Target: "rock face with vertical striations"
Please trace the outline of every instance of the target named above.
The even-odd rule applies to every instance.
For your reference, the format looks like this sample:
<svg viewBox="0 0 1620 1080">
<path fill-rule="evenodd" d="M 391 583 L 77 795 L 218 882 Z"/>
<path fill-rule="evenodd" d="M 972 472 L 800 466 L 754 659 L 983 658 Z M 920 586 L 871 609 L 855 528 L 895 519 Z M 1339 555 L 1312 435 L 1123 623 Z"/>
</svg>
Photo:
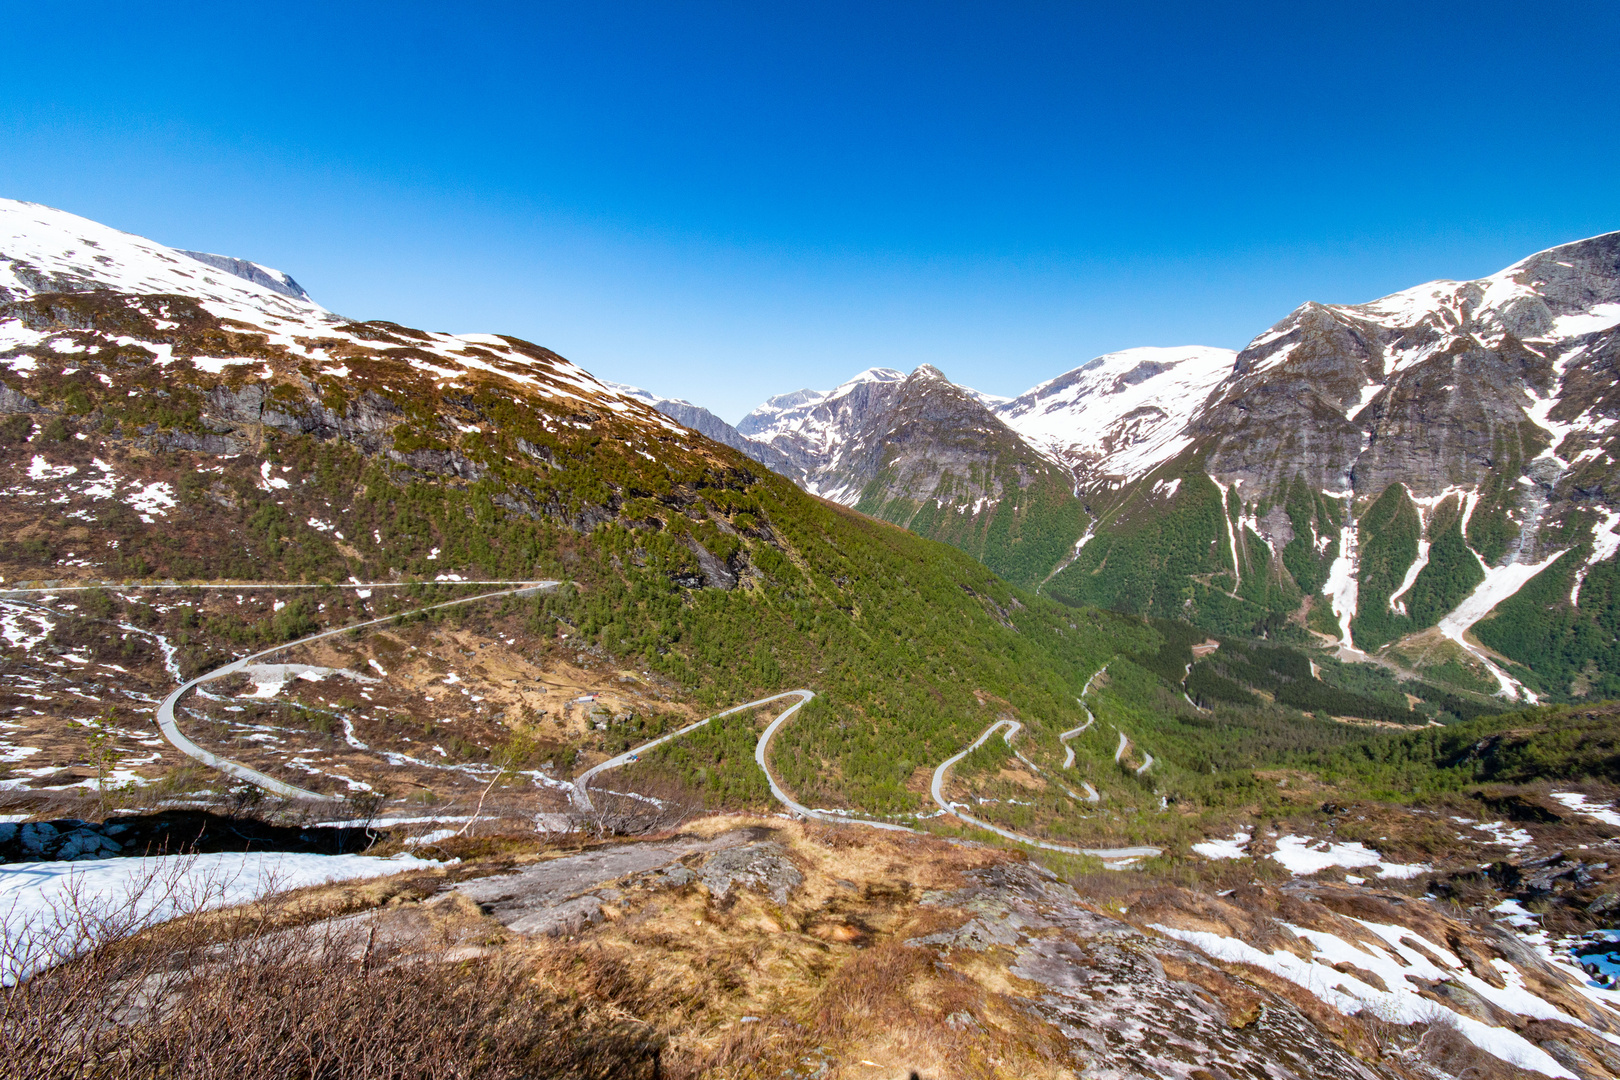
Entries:
<svg viewBox="0 0 1620 1080">
<path fill-rule="evenodd" d="M 927 365 L 910 375 L 876 368 L 827 393 L 804 390 L 770 399 L 738 426 L 742 433 L 787 455 L 806 489 L 957 545 L 1010 578 L 1067 600 L 1192 621 L 1212 629 L 1376 649 L 1398 646 L 1456 660 L 1512 699 L 1568 696 L 1598 673 L 1604 693 L 1620 692 L 1620 647 L 1604 629 L 1620 596 L 1620 494 L 1616 360 L 1620 352 L 1620 232 L 1551 248 L 1479 281 L 1437 281 L 1359 305 L 1305 304 L 1238 352 L 1202 347 L 1132 349 L 1100 357 L 1008 401 L 951 384 Z"/>
<path fill-rule="evenodd" d="M 738 430 L 783 452 L 803 474 L 806 490 L 963 549 L 1013 582 L 1035 586 L 1081 535 L 1085 518 L 1065 465 L 1020 437 L 991 410 L 1001 401 L 951 383 L 939 369 L 924 364 L 908 375 L 888 369 L 871 369 L 826 394 L 806 390 L 772 399 L 744 420 Z"/>
</svg>

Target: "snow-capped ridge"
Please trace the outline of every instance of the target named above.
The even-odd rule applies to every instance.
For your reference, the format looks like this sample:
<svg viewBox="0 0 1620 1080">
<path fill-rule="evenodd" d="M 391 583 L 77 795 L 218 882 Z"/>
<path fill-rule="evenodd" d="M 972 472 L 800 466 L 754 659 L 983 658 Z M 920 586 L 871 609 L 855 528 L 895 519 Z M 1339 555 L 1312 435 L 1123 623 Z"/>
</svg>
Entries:
<svg viewBox="0 0 1620 1080">
<path fill-rule="evenodd" d="M 182 362 L 214 375 L 229 365 L 259 364 L 261 360 L 209 354 L 189 356 L 161 337 L 176 325 L 163 297 L 185 297 L 212 318 L 262 334 L 266 346 L 284 351 L 288 359 L 341 379 L 351 371 L 348 362 L 332 354 L 333 347 L 374 351 L 381 341 L 411 347 L 402 362 L 446 386 L 474 372 L 496 376 L 552 397 L 577 400 L 617 413 L 638 413 L 648 424 L 677 430 L 674 424 L 644 403 L 626 400 L 578 366 L 543 349 L 512 338 L 477 333 L 460 335 L 407 329 L 379 321 L 365 328 L 316 304 L 288 274 L 247 260 L 177 249 L 41 204 L 0 199 L 0 303 L 25 301 L 40 294 L 111 293 L 134 300 L 131 311 L 151 321 L 160 337 L 148 342 L 125 336 L 116 342 L 146 348 L 159 368 Z M 0 318 L 0 354 L 14 351 L 0 366 L 23 379 L 31 378 L 42 355 L 83 350 L 68 330 L 34 330 L 17 317 Z"/>
<path fill-rule="evenodd" d="M 1070 468 L 1078 476 L 1117 477 L 1129 480 L 1144 475 L 1191 444 L 1186 425 L 1216 386 L 1230 373 L 1237 354 L 1231 350 L 1202 346 L 1133 348 L 1099 356 L 994 408 L 996 415 L 1033 447 Z"/>
<path fill-rule="evenodd" d="M 77 292 L 103 288 L 134 294 L 180 294 L 201 301 L 244 309 L 277 311 L 330 315 L 285 273 L 241 259 L 175 249 L 61 210 L 34 203 L 0 199 L 0 287 L 16 298 L 42 292 Z"/>
</svg>

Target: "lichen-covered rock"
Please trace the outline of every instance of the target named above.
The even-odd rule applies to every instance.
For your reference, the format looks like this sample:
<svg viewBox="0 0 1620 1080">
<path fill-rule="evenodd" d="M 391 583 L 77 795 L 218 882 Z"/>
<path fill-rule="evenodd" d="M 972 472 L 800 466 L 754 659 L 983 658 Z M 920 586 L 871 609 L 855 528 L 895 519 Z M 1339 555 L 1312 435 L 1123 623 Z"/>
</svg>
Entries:
<svg viewBox="0 0 1620 1080">
<path fill-rule="evenodd" d="M 699 878 L 717 900 L 727 901 L 734 886 L 767 894 L 778 903 L 785 903 L 789 895 L 803 884 L 803 873 L 788 859 L 785 849 L 775 842 L 765 841 L 717 852 L 709 857 L 699 872 Z"/>
</svg>

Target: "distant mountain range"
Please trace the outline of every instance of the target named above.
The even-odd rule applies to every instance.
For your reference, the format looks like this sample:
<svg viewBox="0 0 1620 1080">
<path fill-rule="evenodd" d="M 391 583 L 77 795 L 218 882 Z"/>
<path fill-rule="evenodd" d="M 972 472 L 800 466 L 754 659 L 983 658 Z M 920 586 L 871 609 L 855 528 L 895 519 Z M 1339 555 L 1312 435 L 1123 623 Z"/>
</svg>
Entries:
<svg viewBox="0 0 1620 1080">
<path fill-rule="evenodd" d="M 1361 305 L 1305 304 L 1238 351 L 1201 347 L 1131 349 L 1102 356 L 1007 401 L 952 383 L 937 368 L 871 369 L 826 392 L 803 389 L 770 398 L 733 428 L 697 407 L 627 391 L 795 480 L 808 491 L 962 548 L 1012 580 L 1070 601 L 1187 620 L 1220 631 L 1330 639 L 1413 666 L 1446 668 L 1517 698 L 1620 691 L 1614 554 L 1620 547 L 1616 362 L 1620 321 L 1620 232 L 1542 251 L 1478 282 L 1433 282 Z"/>
</svg>

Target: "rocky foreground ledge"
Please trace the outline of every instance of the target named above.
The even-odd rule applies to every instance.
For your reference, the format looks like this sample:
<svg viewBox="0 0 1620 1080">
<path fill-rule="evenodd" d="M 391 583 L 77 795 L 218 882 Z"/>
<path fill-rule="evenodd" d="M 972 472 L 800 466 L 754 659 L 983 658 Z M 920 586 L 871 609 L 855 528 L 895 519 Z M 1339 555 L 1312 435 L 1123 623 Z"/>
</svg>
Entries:
<svg viewBox="0 0 1620 1080">
<path fill-rule="evenodd" d="M 343 911 L 316 924 L 373 969 L 427 960 L 533 969 L 548 986 L 610 1010 L 655 1042 L 669 1075 L 835 1078 L 1006 1076 L 1060 1078 L 1294 1078 L 1620 1076 L 1620 1012 L 1571 965 L 1559 964 L 1513 921 L 1469 917 L 1453 904 L 1364 886 L 1304 880 L 1223 890 L 1136 873 L 1058 875 L 1015 852 L 919 836 L 879 834 L 771 819 L 716 817 L 664 838 L 526 853 L 491 840 L 456 863 L 379 884 L 334 887 L 307 895 L 313 910 Z"/>
</svg>

